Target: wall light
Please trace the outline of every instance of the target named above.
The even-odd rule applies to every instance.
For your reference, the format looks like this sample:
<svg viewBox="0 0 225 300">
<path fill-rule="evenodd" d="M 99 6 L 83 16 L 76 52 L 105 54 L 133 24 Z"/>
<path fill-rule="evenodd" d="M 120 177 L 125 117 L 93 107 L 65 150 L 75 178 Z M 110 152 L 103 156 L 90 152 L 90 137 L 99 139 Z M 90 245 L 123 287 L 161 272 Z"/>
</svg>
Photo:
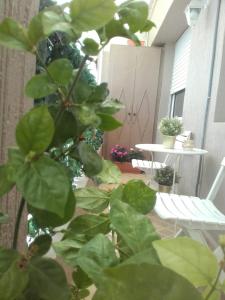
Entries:
<svg viewBox="0 0 225 300">
<path fill-rule="evenodd" d="M 204 8 L 206 6 L 208 1 L 204 0 L 192 0 L 188 6 L 186 7 L 185 12 L 186 17 L 188 25 L 191 26 L 191 27 L 196 25 L 198 18 L 203 7 Z"/>
</svg>

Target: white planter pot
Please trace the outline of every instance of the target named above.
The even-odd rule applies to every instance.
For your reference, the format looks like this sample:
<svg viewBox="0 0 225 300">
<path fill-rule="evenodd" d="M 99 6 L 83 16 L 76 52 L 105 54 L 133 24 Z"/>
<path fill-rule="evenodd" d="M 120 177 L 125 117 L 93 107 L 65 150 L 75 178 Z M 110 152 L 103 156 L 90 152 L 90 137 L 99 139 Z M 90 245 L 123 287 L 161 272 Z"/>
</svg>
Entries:
<svg viewBox="0 0 225 300">
<path fill-rule="evenodd" d="M 164 148 L 169 149 L 173 149 L 174 147 L 175 142 L 176 140 L 176 136 L 167 136 L 163 135 L 163 144 Z"/>
</svg>

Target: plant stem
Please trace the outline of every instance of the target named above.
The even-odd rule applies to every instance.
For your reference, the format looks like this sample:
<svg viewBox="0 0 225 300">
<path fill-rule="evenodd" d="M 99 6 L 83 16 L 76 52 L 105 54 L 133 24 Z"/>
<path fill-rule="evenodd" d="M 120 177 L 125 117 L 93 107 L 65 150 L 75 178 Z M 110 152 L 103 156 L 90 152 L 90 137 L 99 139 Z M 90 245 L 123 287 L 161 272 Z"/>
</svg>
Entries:
<svg viewBox="0 0 225 300">
<path fill-rule="evenodd" d="M 82 71 L 88 58 L 88 55 L 85 55 L 83 59 L 79 68 L 79 70 L 72 84 L 67 97 L 68 102 L 72 94 L 73 90 L 75 87 L 80 77 Z"/>
<path fill-rule="evenodd" d="M 209 300 L 210 297 L 215 290 L 217 286 L 220 276 L 224 266 L 225 262 L 222 262 L 216 278 L 215 281 L 206 297 L 205 300 Z"/>
<path fill-rule="evenodd" d="M 13 241 L 12 248 L 16 250 L 17 248 L 18 236 L 19 234 L 20 224 L 23 212 L 25 204 L 25 200 L 26 199 L 22 198 L 20 204 L 17 215 L 16 220 L 14 231 Z"/>
</svg>

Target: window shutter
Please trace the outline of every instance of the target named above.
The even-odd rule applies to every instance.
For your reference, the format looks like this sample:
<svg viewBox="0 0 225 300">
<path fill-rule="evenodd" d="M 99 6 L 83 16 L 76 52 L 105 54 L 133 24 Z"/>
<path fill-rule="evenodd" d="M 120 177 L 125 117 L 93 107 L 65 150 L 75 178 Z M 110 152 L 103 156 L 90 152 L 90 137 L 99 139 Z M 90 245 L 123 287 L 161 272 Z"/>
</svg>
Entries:
<svg viewBox="0 0 225 300">
<path fill-rule="evenodd" d="M 171 91 L 171 95 L 186 88 L 186 84 L 188 69 L 189 61 L 191 46 L 191 29 L 187 29 L 184 33 L 178 40 L 175 47 L 175 52 L 174 63 L 172 79 Z"/>
</svg>

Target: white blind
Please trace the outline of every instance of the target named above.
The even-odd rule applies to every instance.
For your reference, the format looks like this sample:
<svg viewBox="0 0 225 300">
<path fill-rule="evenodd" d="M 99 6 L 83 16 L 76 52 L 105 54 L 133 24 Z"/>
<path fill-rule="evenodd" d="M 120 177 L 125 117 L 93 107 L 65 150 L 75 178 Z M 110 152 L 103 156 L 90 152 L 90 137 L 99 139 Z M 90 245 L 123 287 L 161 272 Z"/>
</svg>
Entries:
<svg viewBox="0 0 225 300">
<path fill-rule="evenodd" d="M 187 76 L 189 61 L 191 46 L 191 29 L 187 29 L 184 33 L 179 39 L 176 44 L 175 49 L 174 65 L 173 70 L 172 81 L 171 90 L 171 94 L 173 94 L 184 89 L 185 89 L 186 85 Z"/>
</svg>

